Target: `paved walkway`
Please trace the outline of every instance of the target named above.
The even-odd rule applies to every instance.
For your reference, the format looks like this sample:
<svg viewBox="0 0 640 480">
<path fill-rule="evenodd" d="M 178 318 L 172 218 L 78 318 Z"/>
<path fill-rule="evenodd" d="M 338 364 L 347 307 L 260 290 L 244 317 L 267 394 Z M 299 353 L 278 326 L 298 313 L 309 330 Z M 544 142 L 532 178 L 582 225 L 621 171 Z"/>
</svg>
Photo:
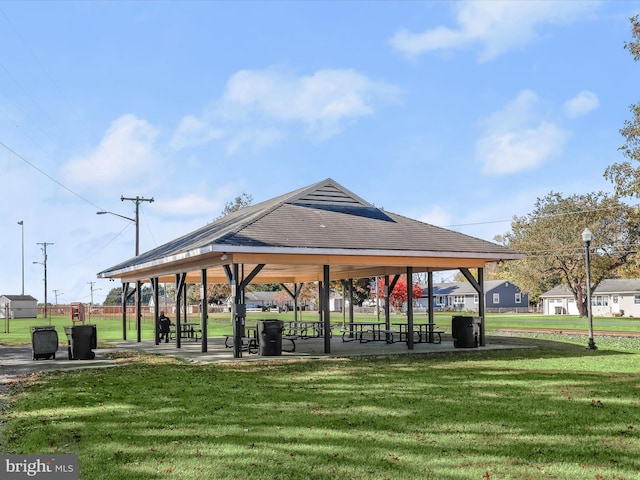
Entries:
<svg viewBox="0 0 640 480">
<path fill-rule="evenodd" d="M 92 360 L 69 360 L 66 346 L 60 346 L 55 359 L 45 360 L 32 360 L 32 346 L 0 346 L 0 395 L 7 392 L 5 386 L 19 375 L 37 372 L 110 367 L 117 364 L 112 355 L 117 351 L 137 351 L 170 356 L 196 363 L 209 363 L 225 361 L 274 361 L 298 358 L 318 358 L 372 355 L 407 354 L 418 354 L 465 350 L 476 351 L 523 347 L 500 343 L 474 349 L 456 349 L 451 341 L 444 341 L 440 344 L 416 343 L 413 350 L 408 350 L 405 343 L 387 344 L 383 342 L 344 342 L 339 337 L 331 339 L 331 355 L 324 354 L 324 339 L 319 338 L 296 340 L 296 352 L 292 353 L 283 352 L 282 356 L 261 356 L 244 352 L 242 359 L 233 359 L 233 348 L 225 348 L 223 338 L 210 338 L 208 342 L 208 351 L 203 354 L 201 342 L 182 341 L 181 348 L 176 348 L 175 343 L 155 345 L 154 341 L 146 340 L 141 342 L 131 341 L 109 341 L 113 348 L 95 349 L 96 358 Z M 282 347 L 288 348 L 288 343 L 285 339 Z"/>
</svg>

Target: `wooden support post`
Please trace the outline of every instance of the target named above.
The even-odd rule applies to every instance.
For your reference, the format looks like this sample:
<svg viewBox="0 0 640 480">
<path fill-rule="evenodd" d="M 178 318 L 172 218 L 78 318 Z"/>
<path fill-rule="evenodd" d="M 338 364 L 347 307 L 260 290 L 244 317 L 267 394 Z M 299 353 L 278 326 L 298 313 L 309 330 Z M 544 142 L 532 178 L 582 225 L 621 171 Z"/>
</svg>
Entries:
<svg viewBox="0 0 640 480">
<path fill-rule="evenodd" d="M 410 350 L 414 349 L 414 345 L 413 332 L 414 328 L 413 307 L 413 267 L 407 267 L 406 271 L 407 281 L 406 279 L 407 293 L 407 319 L 408 323 L 407 328 L 409 335 L 407 340 L 408 349 Z"/>
<path fill-rule="evenodd" d="M 428 321 L 429 327 L 428 340 L 429 344 L 434 342 L 434 336 L 433 332 L 434 328 L 434 303 L 433 272 L 428 272 Z"/>
<path fill-rule="evenodd" d="M 201 343 L 201 349 L 202 353 L 206 353 L 208 350 L 208 309 L 207 286 L 207 270 L 202 268 L 201 273 L 201 330 L 202 334 Z"/>
<path fill-rule="evenodd" d="M 129 282 L 124 282 L 122 289 L 122 318 L 123 340 L 126 341 L 127 339 L 127 323 L 126 325 L 127 317 L 127 300 L 129 296 Z"/>
<path fill-rule="evenodd" d="M 150 279 L 153 293 L 154 303 L 154 311 L 153 315 L 154 321 L 154 337 L 155 345 L 159 345 L 159 331 L 158 327 L 159 309 L 159 281 L 158 276 Z"/>
<path fill-rule="evenodd" d="M 141 322 L 142 318 L 142 284 L 139 280 L 136 283 L 136 324 L 137 338 L 137 342 L 141 342 L 141 332 L 142 326 Z"/>
<path fill-rule="evenodd" d="M 331 333 L 330 310 L 329 297 L 330 275 L 330 269 L 329 265 L 324 265 L 323 269 L 324 297 L 323 305 L 324 313 L 324 337 L 325 353 L 330 355 L 331 351 Z"/>
</svg>

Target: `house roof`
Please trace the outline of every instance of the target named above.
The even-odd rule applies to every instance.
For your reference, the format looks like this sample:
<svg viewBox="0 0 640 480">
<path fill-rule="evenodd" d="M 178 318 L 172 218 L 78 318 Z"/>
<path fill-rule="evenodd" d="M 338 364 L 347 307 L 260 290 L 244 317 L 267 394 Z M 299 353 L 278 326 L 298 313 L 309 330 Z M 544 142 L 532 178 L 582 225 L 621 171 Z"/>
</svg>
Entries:
<svg viewBox="0 0 640 480">
<path fill-rule="evenodd" d="M 255 277 L 254 282 L 302 282 L 322 279 L 323 265 L 331 265 L 331 279 L 355 278 L 402 273 L 411 265 L 418 271 L 431 271 L 483 267 L 487 262 L 520 259 L 523 255 L 500 245 L 378 209 L 330 178 L 317 183 L 237 211 L 156 248 L 124 261 L 99 273 L 99 278 L 121 278 L 124 282 L 158 277 L 163 281 L 170 281 L 173 274 L 188 272 L 187 281 L 200 282 L 200 271 L 205 268 L 209 282 L 227 282 L 223 266 L 235 263 L 251 268 L 260 264 L 265 265 Z"/>
<path fill-rule="evenodd" d="M 635 278 L 631 279 L 604 279 L 594 290 L 593 294 L 640 294 L 640 278 Z M 560 297 L 566 297 L 573 298 L 573 294 L 569 288 L 565 284 L 554 287 L 540 296 L 541 298 Z"/>
</svg>

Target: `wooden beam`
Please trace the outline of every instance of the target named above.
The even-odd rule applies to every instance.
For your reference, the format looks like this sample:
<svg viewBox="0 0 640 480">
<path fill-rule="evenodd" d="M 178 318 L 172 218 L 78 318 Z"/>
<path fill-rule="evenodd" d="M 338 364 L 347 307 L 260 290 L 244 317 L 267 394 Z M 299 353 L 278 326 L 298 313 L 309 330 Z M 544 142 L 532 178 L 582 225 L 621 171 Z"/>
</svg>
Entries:
<svg viewBox="0 0 640 480">
<path fill-rule="evenodd" d="M 341 280 L 351 278 L 361 278 L 378 276 L 403 274 L 407 265 L 411 265 L 415 273 L 463 268 L 483 268 L 487 262 L 483 259 L 461 258 L 382 257 L 287 255 L 254 255 L 243 254 L 241 259 L 246 260 L 245 267 L 252 269 L 260 265 L 265 265 L 255 276 L 252 283 L 294 283 L 323 281 L 323 264 L 331 265 L 330 280 Z M 175 274 L 187 273 L 187 282 L 192 283 L 200 283 L 200 269 L 207 268 L 207 283 L 228 283 L 229 275 L 229 265 L 218 264 L 214 266 L 201 265 L 195 260 L 188 264 L 183 264 L 160 270 L 151 268 L 134 272 L 129 272 L 113 276 L 120 279 L 124 282 L 149 281 L 148 273 L 153 272 L 153 277 L 158 277 L 160 282 L 170 282 Z M 328 259 L 327 263 L 321 262 Z"/>
</svg>

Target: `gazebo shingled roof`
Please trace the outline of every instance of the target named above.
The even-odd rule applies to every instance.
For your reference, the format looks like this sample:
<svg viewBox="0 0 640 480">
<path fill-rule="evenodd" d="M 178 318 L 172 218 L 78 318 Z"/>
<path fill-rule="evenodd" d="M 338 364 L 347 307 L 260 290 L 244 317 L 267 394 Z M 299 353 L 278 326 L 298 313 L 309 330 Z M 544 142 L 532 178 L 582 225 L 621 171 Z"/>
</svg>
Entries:
<svg viewBox="0 0 640 480">
<path fill-rule="evenodd" d="M 489 262 L 520 259 L 525 256 L 500 245 L 388 212 L 374 206 L 331 179 L 326 180 L 260 203 L 243 208 L 196 230 L 98 273 L 98 278 L 120 278 L 123 282 L 142 281 L 157 278 L 161 281 L 173 281 L 176 274 L 186 273 L 188 283 L 200 283 L 202 270 L 206 270 L 207 283 L 228 283 L 224 265 L 241 264 L 250 269 L 263 264 L 252 283 L 292 283 L 322 280 L 323 265 L 330 265 L 331 280 L 400 274 L 410 265 L 417 272 L 445 270 L 460 268 L 482 268 Z"/>
</svg>

